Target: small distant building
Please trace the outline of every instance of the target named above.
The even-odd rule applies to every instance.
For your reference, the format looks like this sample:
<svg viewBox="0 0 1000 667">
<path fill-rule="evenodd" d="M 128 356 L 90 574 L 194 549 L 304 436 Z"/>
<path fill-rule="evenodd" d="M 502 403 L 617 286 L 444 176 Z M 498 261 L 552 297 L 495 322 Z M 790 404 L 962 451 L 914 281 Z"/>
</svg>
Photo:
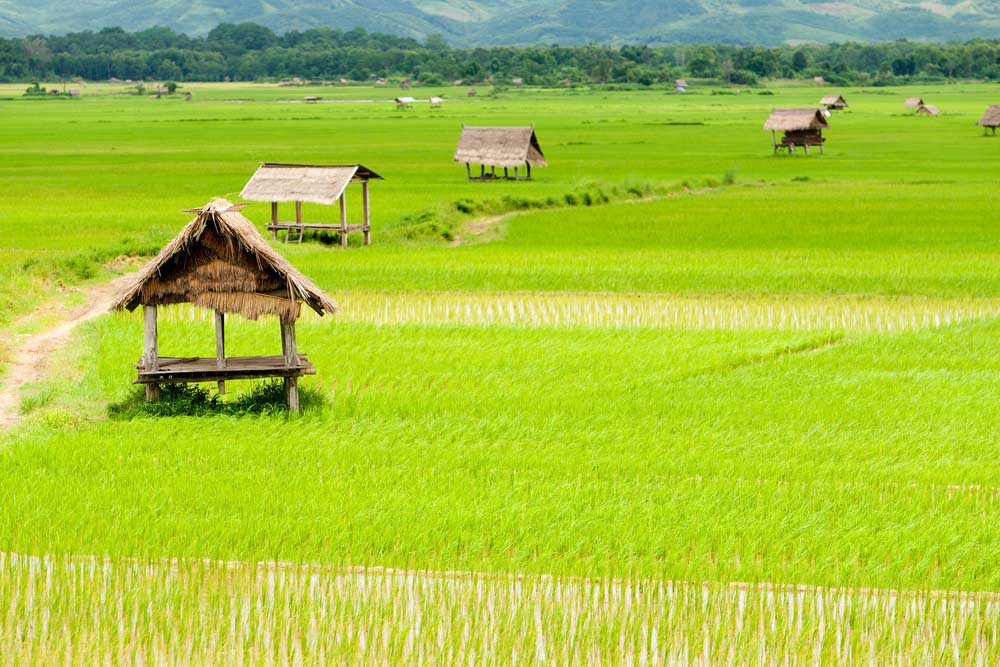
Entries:
<svg viewBox="0 0 1000 667">
<path fill-rule="evenodd" d="M 467 91 L 467 96 L 469 97 L 473 97 L 477 96 L 477 90 L 474 88 L 472 88 Z"/>
<path fill-rule="evenodd" d="M 842 110 L 848 107 L 846 100 L 842 96 L 835 94 L 828 95 L 825 95 L 821 100 L 819 104 L 829 110 Z"/>
<path fill-rule="evenodd" d="M 764 124 L 764 130 L 771 130 L 773 150 L 776 155 L 782 148 L 790 153 L 797 147 L 801 146 L 808 155 L 810 146 L 817 146 L 822 154 L 825 140 L 822 134 L 822 130 L 830 128 L 822 110 L 815 108 L 802 108 L 800 109 L 775 109 Z M 780 143 L 777 139 L 776 132 L 784 132 Z"/>
<path fill-rule="evenodd" d="M 165 86 L 159 86 L 156 91 L 157 95 L 164 96 L 164 95 L 168 95 L 170 94 L 170 90 Z"/>
<path fill-rule="evenodd" d="M 379 78 L 375 80 L 375 85 L 381 87 L 387 85 L 387 80 L 383 78 Z"/>
<path fill-rule="evenodd" d="M 394 99 L 395 105 L 396 103 L 396 108 L 400 110 L 412 108 L 416 101 L 416 99 L 412 97 L 408 96 L 401 96 Z"/>
<path fill-rule="evenodd" d="M 316 374 L 316 368 L 297 350 L 295 328 L 303 302 L 320 315 L 337 312 L 337 304 L 266 242 L 253 223 L 242 215 L 240 206 L 218 198 L 194 212 L 196 217 L 148 263 L 115 299 L 111 309 L 133 311 L 141 305 L 144 313 L 144 341 L 142 355 L 136 366 L 138 376 L 135 383 L 145 385 L 147 402 L 158 401 L 162 384 L 216 382 L 220 393 L 225 393 L 225 381 L 283 377 L 288 407 L 291 412 L 299 412 L 298 377 Z M 214 357 L 160 357 L 158 346 L 158 306 L 186 303 L 214 311 L 216 342 Z M 263 316 L 276 316 L 280 321 L 282 356 L 231 357 L 226 355 L 225 336 L 226 314 L 237 314 L 253 321 Z"/>
<path fill-rule="evenodd" d="M 429 99 L 430 105 L 432 109 L 439 108 L 442 106 L 444 101 L 443 98 L 435 96 Z"/>
<path fill-rule="evenodd" d="M 533 126 L 521 127 L 498 127 L 464 126 L 458 144 L 453 160 L 466 165 L 467 180 L 486 181 L 501 179 L 510 180 L 531 180 L 533 167 L 548 167 L 547 163 L 541 149 Z M 480 175 L 472 176 L 472 164 L 480 165 Z M 503 169 L 503 175 L 499 176 L 496 171 L 498 167 Z M 525 169 L 524 173 L 519 172 L 521 168 Z"/>
<path fill-rule="evenodd" d="M 933 116 L 937 116 L 941 114 L 940 110 L 936 106 L 927 104 L 922 104 L 916 109 L 915 113 L 918 115 Z"/>
<path fill-rule="evenodd" d="M 464 81 L 460 79 L 458 80 L 453 81 L 453 85 L 457 87 L 463 86 L 464 85 Z"/>
<path fill-rule="evenodd" d="M 513 86 L 518 87 L 524 86 L 524 82 L 522 78 L 514 78 L 511 82 Z"/>
<path fill-rule="evenodd" d="M 411 88 L 412 87 L 412 83 L 409 79 L 405 79 L 401 81 L 400 85 L 401 89 L 407 90 Z"/>
<path fill-rule="evenodd" d="M 903 107 L 910 109 L 916 109 L 925 104 L 922 98 L 916 97 L 907 98 L 904 102 Z"/>
<path fill-rule="evenodd" d="M 685 93 L 689 86 L 685 79 L 677 79 L 674 83 L 674 88 L 676 92 L 681 93 Z"/>
<path fill-rule="evenodd" d="M 573 83 L 571 79 L 567 78 L 568 79 L 565 79 L 561 82 L 564 87 L 572 87 Z"/>
<path fill-rule="evenodd" d="M 77 98 L 81 96 L 81 90 L 79 89 L 71 89 L 67 92 L 70 97 Z"/>
<path fill-rule="evenodd" d="M 307 96 L 303 98 L 306 103 L 318 103 L 322 98 L 319 96 Z"/>
<path fill-rule="evenodd" d="M 347 247 L 348 233 L 363 231 L 365 245 L 371 245 L 371 224 L 369 182 L 383 178 L 363 165 L 337 165 L 321 166 L 274 164 L 265 163 L 261 165 L 242 191 L 240 196 L 246 201 L 271 202 L 271 221 L 268 228 L 276 240 L 279 231 L 285 231 L 285 243 L 295 240 L 301 244 L 305 230 L 339 232 L 342 247 Z M 328 223 L 304 222 L 302 214 L 302 202 L 331 206 L 339 201 L 340 213 L 340 224 Z M 362 187 L 363 216 L 361 224 L 348 224 L 346 190 L 351 183 L 360 183 Z M 295 220 L 287 222 L 278 221 L 278 204 L 295 203 Z"/>
<path fill-rule="evenodd" d="M 995 137 L 998 126 L 1000 128 L 1000 105 L 990 105 L 987 109 L 977 124 L 984 128 L 984 136 L 990 129 Z"/>
</svg>

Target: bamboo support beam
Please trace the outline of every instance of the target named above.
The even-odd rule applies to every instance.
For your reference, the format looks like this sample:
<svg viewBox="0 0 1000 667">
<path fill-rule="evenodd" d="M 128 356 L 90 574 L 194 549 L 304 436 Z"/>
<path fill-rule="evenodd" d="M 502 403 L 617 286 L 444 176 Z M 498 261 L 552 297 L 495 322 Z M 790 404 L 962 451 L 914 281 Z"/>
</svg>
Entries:
<svg viewBox="0 0 1000 667">
<path fill-rule="evenodd" d="M 157 306 L 144 306 L 144 333 L 143 366 L 148 371 L 155 371 L 159 370 L 157 312 Z M 157 402 L 160 397 L 160 388 L 158 384 L 147 384 L 146 389 L 146 402 Z"/>
<path fill-rule="evenodd" d="M 215 317 L 216 349 L 216 368 L 223 371 L 226 367 L 225 336 L 225 315 L 221 311 L 215 310 Z M 220 395 L 226 394 L 225 382 L 221 380 L 216 383 Z"/>
<path fill-rule="evenodd" d="M 272 225 L 276 225 L 278 222 L 278 202 L 271 202 L 271 217 Z M 278 233 L 276 228 L 272 228 L 272 238 L 276 241 Z"/>
<path fill-rule="evenodd" d="M 364 240 L 365 246 L 371 246 L 371 219 L 370 200 L 369 181 L 362 181 L 363 208 Z"/>
<path fill-rule="evenodd" d="M 296 347 L 295 322 L 281 319 L 282 347 L 285 368 L 297 367 L 299 363 Z M 293 413 L 298 413 L 300 409 L 297 382 L 297 378 L 290 377 L 283 380 L 286 393 L 286 399 L 289 411 Z"/>
<path fill-rule="evenodd" d="M 346 188 L 339 198 L 339 203 L 341 227 L 341 244 L 342 248 L 346 248 L 348 244 L 347 215 L 346 199 Z"/>
</svg>

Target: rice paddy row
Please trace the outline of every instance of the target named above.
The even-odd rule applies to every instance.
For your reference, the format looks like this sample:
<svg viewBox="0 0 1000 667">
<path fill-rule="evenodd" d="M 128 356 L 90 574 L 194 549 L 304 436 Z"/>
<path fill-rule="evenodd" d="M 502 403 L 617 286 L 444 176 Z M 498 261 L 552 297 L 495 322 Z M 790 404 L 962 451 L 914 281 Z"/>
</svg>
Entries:
<svg viewBox="0 0 1000 667">
<path fill-rule="evenodd" d="M 0 554 L 0 638 L 3 664 L 217 664 L 240 665 L 360 664 L 511 665 L 543 664 L 714 665 L 916 664 L 993 665 L 1000 659 L 1000 600 L 995 594 L 808 587 L 786 585 L 568 578 L 374 569 L 342 569 L 294 564 L 223 562 L 196 560 L 148 561 Z"/>
</svg>

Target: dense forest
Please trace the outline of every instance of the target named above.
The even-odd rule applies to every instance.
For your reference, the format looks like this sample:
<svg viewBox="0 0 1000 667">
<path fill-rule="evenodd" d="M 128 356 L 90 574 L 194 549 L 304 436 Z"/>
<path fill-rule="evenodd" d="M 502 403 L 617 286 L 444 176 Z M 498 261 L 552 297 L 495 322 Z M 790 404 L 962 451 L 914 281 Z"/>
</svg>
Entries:
<svg viewBox="0 0 1000 667">
<path fill-rule="evenodd" d="M 518 78 L 528 85 L 550 85 L 569 80 L 575 83 L 609 83 L 648 86 L 672 81 L 678 77 L 709 78 L 737 84 L 754 84 L 765 78 L 810 78 L 819 76 L 838 84 L 887 85 L 909 81 L 954 78 L 1000 79 L 1000 40 L 976 40 L 963 43 L 933 44 L 902 40 L 878 44 L 855 43 L 771 48 L 722 45 L 628 46 L 617 48 L 593 45 L 570 47 L 547 45 L 523 47 L 451 48 L 440 35 L 421 41 L 355 29 L 347 31 L 324 28 L 278 34 L 261 25 L 244 23 L 219 25 L 203 37 L 192 37 L 161 26 L 132 33 L 116 28 L 52 36 L 0 39 L 0 80 L 11 82 L 60 79 L 196 81 L 309 79 L 366 81 L 378 77 L 398 77 L 435 85 L 460 79 L 470 83 L 491 80 L 504 84 Z"/>
</svg>

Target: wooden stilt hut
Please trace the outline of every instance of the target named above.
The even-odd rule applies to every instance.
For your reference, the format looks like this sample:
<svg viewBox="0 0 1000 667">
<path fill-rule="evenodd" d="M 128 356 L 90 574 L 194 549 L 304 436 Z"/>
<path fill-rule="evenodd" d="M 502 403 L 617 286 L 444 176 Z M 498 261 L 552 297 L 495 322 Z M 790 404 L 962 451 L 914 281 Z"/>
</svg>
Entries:
<svg viewBox="0 0 1000 667">
<path fill-rule="evenodd" d="M 113 309 L 132 311 L 142 305 L 144 313 L 144 348 L 137 366 L 138 378 L 134 383 L 145 385 L 147 401 L 159 400 L 160 384 L 216 382 L 220 393 L 224 393 L 226 380 L 280 377 L 284 380 L 289 411 L 299 411 L 298 378 L 317 372 L 306 356 L 297 351 L 295 326 L 303 302 L 320 315 L 336 312 L 338 306 L 312 282 L 267 244 L 254 225 L 240 213 L 240 207 L 218 198 L 195 212 L 196 216 L 136 277 L 115 300 Z M 215 312 L 216 352 L 214 357 L 166 357 L 159 354 L 157 307 L 188 302 Z M 252 320 L 270 314 L 279 317 L 282 346 L 282 356 L 227 357 L 225 346 L 225 315 L 235 313 Z"/>
<path fill-rule="evenodd" d="M 824 95 L 819 104 L 829 110 L 842 110 L 848 107 L 846 100 L 842 96 L 835 94 Z"/>
<path fill-rule="evenodd" d="M 909 109 L 916 109 L 924 105 L 923 99 L 918 97 L 912 97 L 910 98 L 906 98 L 904 102 L 903 107 Z"/>
<path fill-rule="evenodd" d="M 364 245 L 371 245 L 371 214 L 369 182 L 383 178 L 363 165 L 343 165 L 320 166 L 275 164 L 262 164 L 242 191 L 241 197 L 247 201 L 271 202 L 271 221 L 267 226 L 276 240 L 280 231 L 285 231 L 285 243 L 295 240 L 301 244 L 305 230 L 339 232 L 342 247 L 348 247 L 348 233 L 360 231 L 364 233 Z M 302 215 L 302 202 L 314 203 L 329 206 L 339 202 L 340 214 L 339 224 L 304 221 Z M 346 197 L 347 185 L 360 182 L 362 190 L 362 222 L 358 224 L 348 224 Z M 278 203 L 295 202 L 295 221 L 278 221 Z"/>
<path fill-rule="evenodd" d="M 978 125 L 984 128 L 984 135 L 991 131 L 994 136 L 996 135 L 997 128 L 1000 127 L 1000 105 L 991 105 L 986 110 L 978 123 Z"/>
<path fill-rule="evenodd" d="M 499 127 L 463 126 L 462 131 L 453 161 L 466 164 L 467 181 L 486 181 L 499 179 L 514 180 L 530 180 L 532 176 L 532 167 L 548 167 L 533 126 L 519 127 Z M 472 170 L 472 164 L 479 164 L 479 175 L 475 176 Z M 503 176 L 497 174 L 498 168 L 503 168 Z"/>
<path fill-rule="evenodd" d="M 936 106 L 928 104 L 922 104 L 916 109 L 915 114 L 919 115 L 930 116 L 937 116 L 941 114 L 940 110 Z"/>
<path fill-rule="evenodd" d="M 765 130 L 770 130 L 772 135 L 772 144 L 775 155 L 782 149 L 792 152 L 796 147 L 801 146 L 808 155 L 810 146 L 817 146 L 822 154 L 825 140 L 821 130 L 830 128 L 822 110 L 814 108 L 782 109 L 774 110 L 763 126 Z M 779 130 L 784 133 L 779 143 L 776 134 Z"/>
</svg>

